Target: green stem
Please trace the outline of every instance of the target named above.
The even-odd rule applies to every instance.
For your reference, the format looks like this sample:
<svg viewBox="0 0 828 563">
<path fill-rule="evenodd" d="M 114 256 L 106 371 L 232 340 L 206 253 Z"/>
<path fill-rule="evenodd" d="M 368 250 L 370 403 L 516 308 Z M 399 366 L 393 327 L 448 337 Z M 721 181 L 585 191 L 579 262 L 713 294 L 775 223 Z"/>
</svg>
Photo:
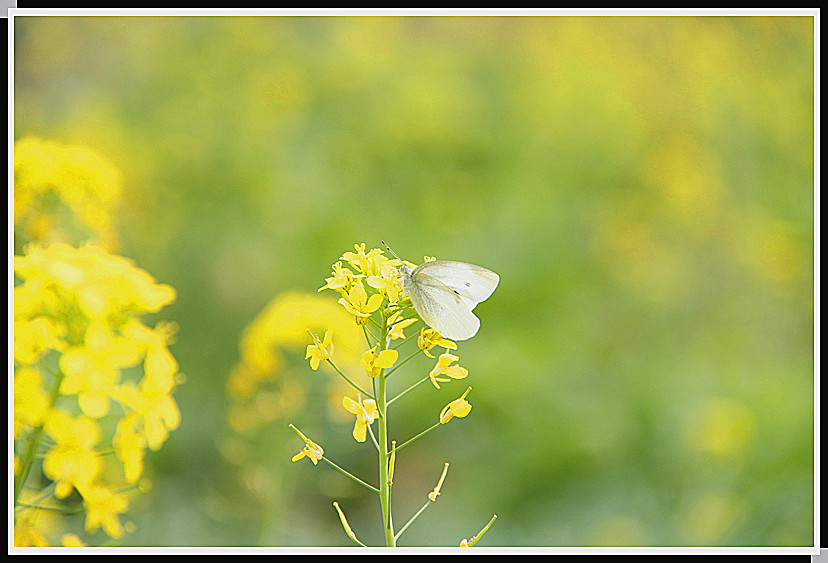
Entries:
<svg viewBox="0 0 828 563">
<path fill-rule="evenodd" d="M 29 437 L 29 441 L 27 445 L 27 449 L 21 461 L 21 466 L 20 474 L 15 478 L 14 489 L 14 505 L 17 506 L 19 496 L 28 478 L 35 456 L 36 451 L 44 431 L 44 427 L 41 423 L 32 433 Z M 63 375 L 62 371 L 58 370 L 50 392 L 49 409 L 53 407 L 59 395 L 60 386 L 63 379 Z"/>
<path fill-rule="evenodd" d="M 431 500 L 428 500 L 412 517 L 399 531 L 395 536 L 395 540 L 399 538 L 414 521 L 419 517 L 432 502 Z"/>
<path fill-rule="evenodd" d="M 369 348 L 373 347 L 370 340 L 369 335 L 374 338 L 375 341 L 379 341 L 378 340 L 368 329 L 365 325 L 362 325 L 364 336 L 365 334 L 366 342 Z"/>
<path fill-rule="evenodd" d="M 370 398 L 375 400 L 375 396 L 368 392 L 364 390 L 355 383 L 342 372 L 334 363 L 330 358 L 326 360 L 337 372 L 342 377 L 352 386 L 363 394 Z"/>
<path fill-rule="evenodd" d="M 417 513 L 413 515 L 411 519 L 404 525 L 396 535 L 395 539 L 399 538 L 406 530 L 424 511 L 431 503 L 435 502 L 440 493 L 441 488 L 443 483 L 449 466 L 448 462 L 445 462 L 441 476 L 437 485 L 433 491 L 428 496 L 429 500 L 423 505 Z"/>
<path fill-rule="evenodd" d="M 59 506 L 55 506 L 32 504 L 20 502 L 17 506 L 21 507 L 58 513 L 68 515 L 79 514 L 84 512 L 84 508 L 80 507 L 72 508 Z"/>
<path fill-rule="evenodd" d="M 423 431 L 402 444 L 402 445 L 396 447 L 397 451 L 398 451 L 407 445 L 413 442 L 419 438 L 423 436 L 432 430 L 441 425 L 440 421 L 431 427 Z"/>
<path fill-rule="evenodd" d="M 415 383 L 405 390 L 400 393 L 396 396 L 390 400 L 386 403 L 389 405 L 413 389 L 426 381 L 427 381 L 431 378 L 427 375 L 426 377 Z"/>
<path fill-rule="evenodd" d="M 378 452 L 379 450 L 379 445 L 375 436 L 372 429 L 372 425 L 368 424 L 367 429 L 372 441 L 376 448 Z"/>
<path fill-rule="evenodd" d="M 324 456 L 322 456 L 322 459 L 340 471 L 344 474 L 371 490 L 377 493 L 380 493 L 380 490 L 353 475 Z"/>
<path fill-rule="evenodd" d="M 420 350 L 418 349 L 395 366 L 389 370 L 385 377 L 389 376 L 400 367 L 413 358 L 419 354 Z"/>
<path fill-rule="evenodd" d="M 377 396 L 376 400 L 381 416 L 378 420 L 379 448 L 379 491 L 385 537 L 387 547 L 396 547 L 396 540 L 393 530 L 391 516 L 390 488 L 388 477 L 388 461 L 389 457 L 388 444 L 386 384 L 385 369 L 381 369 L 377 379 Z M 381 327 L 379 343 L 379 351 L 386 350 L 387 341 L 387 318 L 381 313 Z"/>
</svg>

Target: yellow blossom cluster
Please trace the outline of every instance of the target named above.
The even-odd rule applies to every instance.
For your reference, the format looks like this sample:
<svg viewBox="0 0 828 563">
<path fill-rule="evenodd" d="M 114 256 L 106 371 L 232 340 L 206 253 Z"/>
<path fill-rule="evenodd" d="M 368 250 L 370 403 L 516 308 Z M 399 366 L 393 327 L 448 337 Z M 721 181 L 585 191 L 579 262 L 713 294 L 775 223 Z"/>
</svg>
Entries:
<svg viewBox="0 0 828 563">
<path fill-rule="evenodd" d="M 333 264 L 331 277 L 326 278 L 326 284 L 318 290 L 331 289 L 340 293 L 341 297 L 339 302 L 354 318 L 358 325 L 365 325 L 372 314 L 379 309 L 387 297 L 387 305 L 394 305 L 400 302 L 401 287 L 397 269 L 401 264 L 400 260 L 387 258 L 380 249 L 376 248 L 366 252 L 365 243 L 355 244 L 355 252 L 345 252 L 337 263 Z M 372 294 L 369 296 L 364 284 L 368 285 Z M 351 267 L 342 266 L 342 260 L 346 261 Z"/>
<path fill-rule="evenodd" d="M 77 491 L 82 499 L 87 534 L 102 528 L 113 539 L 125 533 L 118 516 L 129 509 L 127 489 L 138 482 L 143 473 L 145 450 L 158 450 L 180 422 L 180 412 L 172 394 L 181 377 L 178 364 L 169 350 L 176 328 L 164 320 L 151 327 L 139 320 L 142 315 L 158 312 L 177 297 L 173 288 L 160 283 L 129 260 L 90 243 L 77 248 L 58 242 L 47 247 L 31 242 L 22 255 L 14 257 L 14 415 L 15 545 L 39 545 L 50 532 L 37 526 L 40 505 L 21 504 L 31 494 L 32 473 L 39 469 L 52 483 L 54 501 L 61 501 Z M 120 470 L 111 470 L 115 459 Z"/>
<path fill-rule="evenodd" d="M 27 136 L 14 144 L 14 225 L 16 232 L 26 241 L 39 241 L 45 244 L 56 242 L 68 242 L 91 235 L 99 245 L 111 251 L 116 250 L 118 242 L 113 217 L 122 198 L 122 181 L 120 171 L 96 152 L 84 146 L 68 145 Z"/>
<path fill-rule="evenodd" d="M 367 251 L 365 243 L 354 244 L 354 252 L 346 251 L 332 267 L 331 275 L 318 291 L 330 289 L 338 292 L 341 296 L 338 302 L 353 318 L 358 326 L 366 328 L 366 339 L 369 333 L 367 326 L 373 314 L 378 311 L 386 317 L 387 343 L 397 339 L 405 339 L 404 329 L 417 321 L 416 317 L 403 317 L 408 302 L 401 286 L 398 268 L 403 263 L 398 259 L 388 259 L 378 247 Z M 418 347 L 428 358 L 436 358 L 429 352 L 436 347 L 445 348 L 446 352 L 437 357 L 437 364 L 429 373 L 428 378 L 436 388 L 441 389 L 439 384 L 468 377 L 468 370 L 456 363 L 460 358 L 448 351 L 457 349 L 456 343 L 445 338 L 432 328 L 422 327 L 417 339 Z M 361 354 L 360 365 L 371 379 L 376 379 L 382 370 L 391 369 L 397 362 L 400 353 L 395 349 L 381 349 L 376 345 Z M 364 404 L 345 396 L 342 403 L 346 410 L 357 417 L 353 436 L 360 442 L 365 440 L 366 423 L 370 424 L 374 419 L 372 413 L 376 406 L 374 401 L 368 398 Z M 317 370 L 321 361 L 330 361 L 333 349 L 330 332 L 326 332 L 323 340 L 311 332 L 312 344 L 307 347 L 306 359 L 310 360 L 311 369 Z M 453 416 L 466 416 L 454 407 L 448 417 L 441 413 L 441 422 L 445 422 Z M 423 261 L 434 261 L 435 257 L 425 256 Z M 409 267 L 415 267 L 410 262 L 404 262 Z"/>
</svg>

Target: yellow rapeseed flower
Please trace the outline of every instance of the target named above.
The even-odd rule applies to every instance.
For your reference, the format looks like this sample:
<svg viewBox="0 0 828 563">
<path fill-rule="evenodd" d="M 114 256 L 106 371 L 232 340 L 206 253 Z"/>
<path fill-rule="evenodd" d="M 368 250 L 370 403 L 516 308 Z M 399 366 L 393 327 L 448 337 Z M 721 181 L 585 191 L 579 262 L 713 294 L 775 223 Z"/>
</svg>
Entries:
<svg viewBox="0 0 828 563">
<path fill-rule="evenodd" d="M 332 334 L 331 330 L 326 330 L 323 341 L 320 341 L 318 337 L 315 334 L 311 333 L 313 344 L 307 346 L 305 359 L 310 359 L 310 367 L 316 372 L 321 361 L 327 361 L 331 356 L 333 351 Z"/>
<path fill-rule="evenodd" d="M 39 426 L 50 405 L 50 398 L 43 388 L 41 374 L 36 368 L 24 367 L 14 372 L 14 439 L 18 438 L 24 430 Z"/>
<path fill-rule="evenodd" d="M 357 442 L 364 442 L 366 439 L 367 426 L 373 423 L 375 419 L 379 414 L 375 401 L 370 399 L 355 401 L 349 397 L 345 396 L 342 403 L 345 409 L 349 412 L 356 415 L 356 420 L 353 432 L 353 436 Z"/>
<path fill-rule="evenodd" d="M 56 482 L 55 497 L 64 498 L 71 493 L 73 487 L 80 489 L 90 486 L 100 475 L 103 469 L 103 461 L 94 448 L 101 439 L 101 429 L 97 422 L 84 416 L 74 417 L 62 410 L 54 409 L 47 414 L 44 428 L 47 434 L 55 441 L 55 445 L 48 451 L 43 461 L 43 470 L 47 477 Z"/>
<path fill-rule="evenodd" d="M 360 364 L 365 370 L 369 377 L 375 378 L 379 376 L 381 370 L 392 367 L 398 358 L 398 352 L 395 350 L 384 350 L 377 353 L 378 346 L 374 346 L 373 348 L 365 352 L 362 356 Z"/>
<path fill-rule="evenodd" d="M 323 456 L 325 451 L 320 446 L 311 440 L 307 440 L 304 448 L 296 455 L 292 459 L 293 462 L 297 461 L 307 456 L 315 466 Z"/>
<path fill-rule="evenodd" d="M 441 412 L 439 420 L 441 424 L 445 424 L 454 417 L 459 417 L 461 418 L 467 416 L 471 410 L 471 405 L 464 399 L 471 389 L 470 386 L 463 395 L 459 398 L 446 405 Z"/>
<path fill-rule="evenodd" d="M 357 275 L 347 268 L 343 267 L 341 262 L 339 261 L 332 266 L 332 276 L 326 279 L 326 285 L 318 289 L 319 293 L 325 289 L 331 289 L 339 292 L 344 295 L 347 293 L 351 286 L 364 276 L 361 274 Z"/>
<path fill-rule="evenodd" d="M 117 515 L 124 512 L 128 509 L 128 500 L 126 495 L 117 493 L 103 486 L 93 485 L 93 486 L 81 489 L 86 513 L 85 529 L 87 533 L 92 533 L 101 528 L 111 537 L 116 539 L 123 536 L 124 530 Z"/>
<path fill-rule="evenodd" d="M 388 298 L 390 303 L 397 303 L 402 289 L 397 268 L 389 264 L 390 261 L 381 257 L 386 261 L 378 266 L 379 274 L 369 276 L 366 281 L 367 284 L 377 290 Z M 393 263 L 399 263 L 396 259 Z"/>
<path fill-rule="evenodd" d="M 377 273 L 372 268 L 374 261 L 377 256 L 381 256 L 382 252 L 379 248 L 375 248 L 366 253 L 364 243 L 354 245 L 356 252 L 345 252 L 340 258 L 349 262 L 355 268 L 364 274 Z"/>
<path fill-rule="evenodd" d="M 66 327 L 54 319 L 46 316 L 39 316 L 32 318 L 18 318 L 15 313 L 14 327 L 14 360 L 17 364 L 26 366 L 36 364 L 44 354 L 51 350 L 61 350 L 66 346 L 62 338 L 66 333 Z M 20 294 L 15 287 L 15 305 Z"/>
<path fill-rule="evenodd" d="M 137 412 L 131 412 L 118 422 L 112 442 L 118 458 L 124 466 L 124 475 L 128 483 L 136 483 L 143 473 L 144 467 L 144 457 L 148 442 L 140 431 L 141 425 L 141 415 Z"/>
<path fill-rule="evenodd" d="M 93 418 L 100 418 L 109 412 L 109 398 L 115 394 L 120 378 L 121 369 L 133 366 L 141 361 L 141 349 L 134 341 L 114 334 L 104 322 L 98 321 L 90 324 L 86 332 L 84 345 L 71 347 L 64 352 L 59 361 L 61 369 L 65 375 L 61 385 L 61 393 L 65 395 L 77 394 L 79 405 L 84 414 Z"/>
<path fill-rule="evenodd" d="M 413 318 L 399 320 L 399 313 L 395 313 L 388 321 L 389 328 L 388 331 L 388 338 L 392 340 L 401 338 L 405 339 L 404 329 L 410 325 L 416 323 L 419 319 Z"/>
<path fill-rule="evenodd" d="M 439 375 L 445 375 L 453 379 L 462 379 L 468 376 L 468 370 L 458 365 L 450 365 L 459 359 L 458 356 L 446 352 L 440 355 L 436 365 L 429 374 L 430 379 L 436 388 L 440 389 L 438 382 L 449 382 L 450 380 Z"/>
<path fill-rule="evenodd" d="M 174 377 L 178 372 L 179 367 L 177 361 L 168 349 L 168 345 L 173 343 L 174 337 L 177 330 L 177 324 L 164 321 L 159 321 L 154 328 L 149 328 L 136 318 L 130 318 L 120 328 L 121 333 L 139 346 L 144 357 L 144 372 L 149 377 L 154 377 L 164 380 Z"/>
<path fill-rule="evenodd" d="M 131 412 L 137 413 L 141 418 L 143 433 L 148 447 L 152 450 L 158 450 L 168 437 L 170 431 L 174 430 L 179 426 L 181 416 L 177 405 L 172 396 L 175 383 L 172 377 L 145 375 L 137 386 L 134 382 L 127 382 L 120 386 L 116 394 L 116 399 Z"/>
<path fill-rule="evenodd" d="M 439 346 L 448 350 L 450 349 L 457 350 L 457 344 L 442 337 L 436 330 L 423 327 L 418 338 L 418 345 L 420 349 L 422 349 L 427 356 L 433 358 L 435 357 L 428 352 L 433 348 Z"/>
<path fill-rule="evenodd" d="M 371 314 L 381 306 L 384 297 L 380 294 L 374 294 L 369 298 L 365 289 L 361 283 L 355 283 L 351 288 L 346 296 L 344 296 L 337 301 L 344 306 L 347 311 L 354 315 L 357 324 L 362 325 L 366 324 Z"/>
</svg>

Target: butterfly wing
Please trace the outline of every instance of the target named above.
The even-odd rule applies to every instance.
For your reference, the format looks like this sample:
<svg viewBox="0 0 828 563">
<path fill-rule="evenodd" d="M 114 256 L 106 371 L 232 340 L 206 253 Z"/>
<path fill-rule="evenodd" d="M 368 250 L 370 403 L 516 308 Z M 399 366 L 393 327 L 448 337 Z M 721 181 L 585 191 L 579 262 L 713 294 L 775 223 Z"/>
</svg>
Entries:
<svg viewBox="0 0 828 563">
<path fill-rule="evenodd" d="M 424 322 L 443 336 L 451 340 L 465 340 L 474 336 L 480 328 L 480 320 L 474 315 L 464 299 L 457 291 L 449 287 L 438 279 L 416 269 L 411 275 L 406 286 L 409 296 L 416 311 Z"/>
<path fill-rule="evenodd" d="M 426 274 L 438 280 L 459 295 L 469 309 L 473 309 L 477 304 L 489 298 L 496 288 L 500 280 L 499 275 L 492 271 L 476 265 L 463 262 L 440 260 L 436 260 L 423 263 L 415 268 L 412 274 Z"/>
</svg>

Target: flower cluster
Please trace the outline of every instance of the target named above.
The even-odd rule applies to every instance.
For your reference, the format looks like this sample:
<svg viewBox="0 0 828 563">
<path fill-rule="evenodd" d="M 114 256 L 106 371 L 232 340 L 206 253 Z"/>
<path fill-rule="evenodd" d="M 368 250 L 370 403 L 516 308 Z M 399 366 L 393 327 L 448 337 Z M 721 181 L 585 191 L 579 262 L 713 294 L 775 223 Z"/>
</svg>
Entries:
<svg viewBox="0 0 828 563">
<path fill-rule="evenodd" d="M 114 539 L 125 533 L 118 516 L 128 510 L 130 485 L 133 490 L 143 474 L 146 449 L 158 450 L 180 422 L 180 413 L 172 394 L 182 376 L 168 347 L 172 342 L 176 326 L 163 321 L 150 328 L 139 319 L 142 315 L 158 312 L 176 298 L 173 287 L 157 283 L 152 276 L 127 259 L 90 244 L 76 248 L 59 242 L 46 247 L 30 242 L 23 255 L 14 257 L 14 273 L 19 282 L 14 288 L 14 450 L 16 539 L 26 546 L 47 533 L 36 525 L 42 504 L 22 502 L 31 496 L 31 473 L 38 467 L 50 481 L 53 498 L 60 502 L 77 491 L 82 499 L 87 534 L 100 529 Z M 113 459 L 118 461 L 119 471 L 111 470 Z M 118 420 L 113 430 L 109 420 Z"/>
<path fill-rule="evenodd" d="M 62 144 L 33 137 L 27 137 L 14 143 L 14 226 L 25 240 L 46 243 L 55 242 L 71 242 L 79 232 L 94 237 L 97 243 L 112 252 L 117 246 L 117 234 L 114 228 L 113 216 L 122 198 L 121 173 L 96 152 L 86 147 Z"/>
<path fill-rule="evenodd" d="M 404 330 L 421 320 L 402 286 L 399 267 L 404 264 L 411 269 L 414 265 L 396 258 L 388 259 L 378 247 L 367 251 L 364 243 L 355 245 L 355 252 L 345 252 L 333 266 L 331 275 L 319 291 L 330 289 L 340 294 L 339 304 L 351 320 L 351 326 L 359 327 L 368 345 L 360 355 L 358 375 L 368 378 L 370 386 L 360 387 L 338 364 L 339 354 L 334 355 L 335 339 L 329 329 L 323 337 L 309 329 L 311 343 L 307 346 L 305 359 L 309 361 L 311 369 L 316 371 L 323 362 L 328 363 L 357 393 L 355 398 L 346 395 L 342 400 L 342 407 L 355 418 L 352 435 L 357 442 L 364 443 L 369 435 L 379 454 L 379 485 L 375 487 L 356 477 L 326 457 L 321 446 L 310 440 L 294 426 L 290 425 L 304 441 L 304 448 L 291 458 L 294 462 L 308 457 L 315 466 L 321 459 L 380 496 L 386 545 L 395 546 L 397 539 L 428 506 L 437 500 L 448 466 L 446 462 L 438 486 L 427 495 L 428 501 L 398 533 L 393 530 L 390 501 L 397 452 L 432 430 L 448 423 L 451 419 L 467 417 L 472 407 L 466 398 L 471 388 L 443 408 L 435 424 L 398 446 L 396 440 L 389 440 L 387 422 L 389 405 L 428 380 L 439 390 L 440 384 L 468 377 L 468 370 L 456 363 L 460 358 L 449 351 L 457 351 L 457 344 L 445 338 L 432 328 L 422 327 L 416 340 L 417 346 L 400 361 L 400 351 L 409 341 Z M 390 399 L 387 385 L 389 378 L 400 379 L 395 373 L 402 365 L 420 354 L 434 360 L 432 350 L 439 347 L 445 349 L 429 373 Z M 347 536 L 357 544 L 364 546 L 351 528 L 339 503 L 333 502 Z M 377 423 L 376 431 L 371 429 Z"/>
</svg>

